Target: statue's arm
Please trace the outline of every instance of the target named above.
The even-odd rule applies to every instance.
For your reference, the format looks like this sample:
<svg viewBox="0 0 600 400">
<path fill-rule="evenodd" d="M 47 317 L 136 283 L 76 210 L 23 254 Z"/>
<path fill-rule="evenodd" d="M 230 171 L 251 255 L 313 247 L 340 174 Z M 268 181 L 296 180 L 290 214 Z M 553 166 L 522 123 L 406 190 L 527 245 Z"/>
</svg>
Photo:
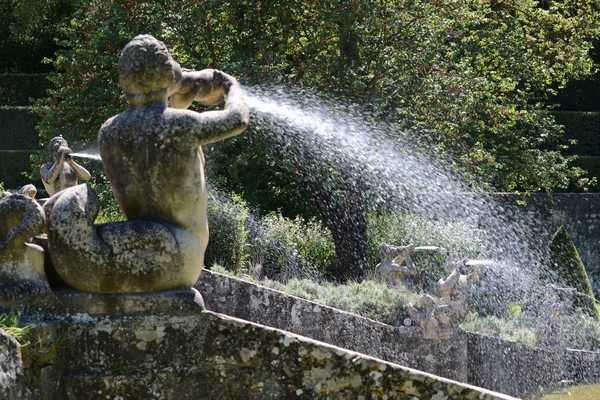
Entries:
<svg viewBox="0 0 600 400">
<path fill-rule="evenodd" d="M 66 161 L 67 162 L 75 172 L 78 178 L 87 181 L 91 178 L 91 175 L 88 170 L 71 159 Z"/>
<path fill-rule="evenodd" d="M 476 265 L 472 265 L 471 268 L 472 268 L 472 272 L 471 273 L 467 275 L 467 281 L 469 284 L 473 284 L 479 280 L 481 272 L 480 271 L 479 267 Z"/>
<path fill-rule="evenodd" d="M 64 161 L 62 157 L 57 158 L 51 166 L 48 165 L 51 163 L 44 164 L 41 168 L 40 173 L 43 180 L 50 185 L 54 184 L 60 173 L 61 168 Z"/>
<path fill-rule="evenodd" d="M 225 104 L 223 110 L 215 111 L 209 111 L 199 114 L 194 113 L 198 123 L 198 128 L 194 133 L 199 144 L 207 144 L 228 138 L 237 135 L 245 130 L 249 122 L 249 110 L 244 97 L 243 91 L 236 79 L 224 73 L 220 73 L 225 94 Z"/>
<path fill-rule="evenodd" d="M 169 106 L 173 108 L 186 109 L 195 101 L 207 106 L 219 105 L 223 100 L 228 87 L 232 84 L 236 82 L 234 78 L 220 71 L 212 69 L 205 69 L 200 71 L 188 70 L 183 70 L 181 80 L 175 87 L 174 91 L 169 98 Z"/>
<path fill-rule="evenodd" d="M 454 269 L 446 279 L 441 278 L 438 282 L 438 286 L 439 290 L 446 290 L 451 288 L 455 286 L 458 281 L 460 277 L 460 273 L 458 269 Z"/>
</svg>

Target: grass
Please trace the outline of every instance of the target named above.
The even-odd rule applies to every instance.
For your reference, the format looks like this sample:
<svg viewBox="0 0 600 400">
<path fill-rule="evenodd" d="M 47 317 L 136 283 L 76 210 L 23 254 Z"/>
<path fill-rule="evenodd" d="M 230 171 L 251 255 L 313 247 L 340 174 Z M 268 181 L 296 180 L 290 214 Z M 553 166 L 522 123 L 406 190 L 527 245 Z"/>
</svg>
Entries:
<svg viewBox="0 0 600 400">
<path fill-rule="evenodd" d="M 583 385 L 564 387 L 552 390 L 551 392 L 544 395 L 536 395 L 530 399 L 547 400 L 581 400 L 600 399 L 600 384 L 593 385 L 589 384 L 587 385 Z"/>
<path fill-rule="evenodd" d="M 19 343 L 24 368 L 49 365 L 54 363 L 58 353 L 58 348 L 68 340 L 68 330 L 59 329 L 55 330 L 43 323 L 35 324 L 24 324 L 19 320 L 18 316 L 12 316 L 0 315 L 0 329 L 5 331 Z"/>
</svg>

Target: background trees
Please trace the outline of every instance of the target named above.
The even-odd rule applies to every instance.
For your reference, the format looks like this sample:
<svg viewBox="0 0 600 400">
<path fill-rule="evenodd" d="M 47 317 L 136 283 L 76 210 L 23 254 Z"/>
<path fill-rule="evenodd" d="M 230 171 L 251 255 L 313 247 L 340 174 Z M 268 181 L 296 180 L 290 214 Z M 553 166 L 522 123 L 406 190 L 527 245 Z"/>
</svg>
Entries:
<svg viewBox="0 0 600 400">
<path fill-rule="evenodd" d="M 216 67 L 231 73 L 249 86 L 266 82 L 314 89 L 358 103 L 361 111 L 414 130 L 414 139 L 448 155 L 470 185 L 497 190 L 550 190 L 567 186 L 584 187 L 589 181 L 560 151 L 568 142 L 544 105 L 544 100 L 570 79 L 592 74 L 594 65 L 589 55 L 593 38 L 599 37 L 598 2 L 585 0 L 545 1 L 480 1 L 470 0 L 436 1 L 342 0 L 330 1 L 194 0 L 129 1 L 86 0 L 60 32 L 60 50 L 52 61 L 56 71 L 50 76 L 55 86 L 47 102 L 38 106 L 43 119 L 39 126 L 42 143 L 61 133 L 70 141 L 93 143 L 101 122 L 125 108 L 114 75 L 119 50 L 136 34 L 149 33 L 164 41 L 183 66 L 196 69 Z M 331 171 L 344 171 L 348 166 L 338 159 L 320 160 L 318 152 L 307 146 L 303 162 L 280 162 L 282 157 L 267 133 L 253 128 L 246 134 L 216 146 L 218 151 L 207 152 L 212 179 L 245 195 L 250 204 L 266 212 L 284 207 L 290 214 L 320 215 L 335 237 L 346 238 L 353 232 L 353 241 L 336 241 L 337 254 L 351 254 L 343 263 L 349 277 L 361 277 L 365 254 L 360 244 L 365 242 L 367 212 L 362 201 L 349 201 L 365 191 L 361 184 Z M 302 188 L 313 195 L 313 202 L 305 203 Z M 316 170 L 306 171 L 308 160 Z M 317 171 L 319 179 L 309 179 Z"/>
</svg>

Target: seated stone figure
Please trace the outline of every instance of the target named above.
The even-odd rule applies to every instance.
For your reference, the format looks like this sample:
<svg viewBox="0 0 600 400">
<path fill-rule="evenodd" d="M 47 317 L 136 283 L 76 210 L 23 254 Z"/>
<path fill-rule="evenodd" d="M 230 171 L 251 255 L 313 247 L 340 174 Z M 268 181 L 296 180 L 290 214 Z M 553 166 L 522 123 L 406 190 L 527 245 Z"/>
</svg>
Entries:
<svg viewBox="0 0 600 400">
<path fill-rule="evenodd" d="M 480 277 L 480 270 L 476 263 L 470 263 L 465 259 L 456 259 L 450 256 L 445 264 L 449 273 L 448 277 L 438 280 L 438 291 L 442 298 L 448 304 L 438 305 L 432 296 L 425 294 L 421 295 L 416 305 L 410 304 L 405 308 L 411 323 L 420 327 L 424 336 L 428 338 L 442 338 L 448 334 L 442 329 L 456 328 L 464 322 L 470 309 L 472 300 L 471 289 Z M 470 272 L 464 274 L 460 271 L 469 268 Z"/>
<path fill-rule="evenodd" d="M 392 246 L 385 243 L 378 245 L 377 254 L 381 261 L 375 268 L 375 274 L 378 280 L 393 285 L 399 284 L 405 276 L 411 276 L 416 274 L 416 268 L 410 254 L 415 252 L 415 246 L 411 244 L 406 246 Z"/>
<path fill-rule="evenodd" d="M 31 243 L 31 238 L 41 232 L 45 221 L 43 210 L 35 200 L 25 195 L 19 194 L 6 195 L 0 199 L 0 303 L 7 298 L 38 295 L 50 291 L 44 272 L 44 254 L 41 247 Z"/>
<path fill-rule="evenodd" d="M 52 197 L 44 206 L 48 220 L 48 241 L 53 263 L 61 278 L 70 286 L 78 290 L 101 292 L 127 292 L 184 289 L 194 285 L 201 271 L 208 235 L 206 186 L 203 169 L 204 161 L 201 145 L 224 139 L 240 133 L 247 127 L 249 115 L 240 85 L 233 77 L 216 70 L 200 70 L 201 79 L 184 80 L 184 74 L 163 43 L 148 35 L 141 35 L 133 39 L 123 50 L 118 63 L 119 82 L 130 105 L 129 109 L 105 122 L 98 135 L 99 150 L 116 199 L 129 221 L 97 225 L 92 224 L 98 211 L 98 201 L 93 191 L 84 184 L 63 191 Z M 199 113 L 188 110 L 167 107 L 169 95 L 189 97 L 201 102 L 204 97 L 212 103 L 225 100 L 224 109 Z M 176 102 L 177 106 L 188 106 L 189 102 Z"/>
<path fill-rule="evenodd" d="M 68 187 L 72 187 L 78 184 L 79 179 L 86 181 L 90 179 L 91 175 L 85 168 L 75 162 L 71 157 L 72 150 L 68 146 L 68 142 L 61 136 L 53 138 L 49 144 L 49 152 L 54 157 L 54 161 L 42 165 L 41 171 L 42 182 L 49 196 L 51 196 Z"/>
</svg>

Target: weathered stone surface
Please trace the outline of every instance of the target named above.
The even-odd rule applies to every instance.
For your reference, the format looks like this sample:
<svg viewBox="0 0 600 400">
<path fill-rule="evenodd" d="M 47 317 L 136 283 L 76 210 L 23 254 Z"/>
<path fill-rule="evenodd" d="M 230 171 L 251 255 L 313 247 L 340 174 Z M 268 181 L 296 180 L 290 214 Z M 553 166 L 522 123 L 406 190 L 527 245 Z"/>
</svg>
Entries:
<svg viewBox="0 0 600 400">
<path fill-rule="evenodd" d="M 63 308 L 63 312 L 69 315 L 77 315 L 84 314 L 92 316 L 106 316 L 145 315 L 143 314 L 177 316 L 194 315 L 205 309 L 202 297 L 198 291 L 193 289 L 135 293 L 119 293 L 113 294 L 81 292 L 67 288 L 55 289 L 56 295 Z"/>
<path fill-rule="evenodd" d="M 465 332 L 459 329 L 449 330 L 454 333 L 446 339 L 425 339 L 418 328 L 396 328 L 310 302 L 273 290 L 205 270 L 196 286 L 203 294 L 207 309 L 282 329 L 430 373 L 515 396 L 522 396 L 536 390 L 540 387 L 554 384 L 564 379 L 576 380 L 600 376 L 600 353 L 566 349 L 551 351 Z"/>
<path fill-rule="evenodd" d="M 194 317 L 143 316 L 100 319 L 81 316 L 75 318 L 71 327 L 72 343 L 62 356 L 70 361 L 63 379 L 65 397 L 95 399 L 115 398 L 174 399 L 215 398 L 222 399 L 351 398 L 430 399 L 434 398 L 445 399 L 508 399 L 508 397 L 440 378 L 277 330 L 209 312 L 203 312 Z"/>
<path fill-rule="evenodd" d="M 15 339 L 8 335 L 5 331 L 0 329 L 0 399 L 31 399 L 31 391 L 25 384 L 25 377 L 19 349 L 19 345 Z"/>
<path fill-rule="evenodd" d="M 54 298 L 44 273 L 44 253 L 41 247 L 30 242 L 32 237 L 40 233 L 45 221 L 43 210 L 34 200 L 27 196 L 19 194 L 15 194 L 0 198 L 0 312 L 33 312 L 51 305 Z"/>
<path fill-rule="evenodd" d="M 62 280 L 71 287 L 82 291 L 99 292 L 136 292 L 160 290 L 183 289 L 191 287 L 198 277 L 201 266 L 197 263 L 202 254 L 197 236 L 176 225 L 139 220 L 93 225 L 99 210 L 99 202 L 97 196 L 89 186 L 84 184 L 63 190 L 49 199 L 44 205 L 48 221 L 48 243 L 53 265 Z"/>
<path fill-rule="evenodd" d="M 298 334 L 395 363 L 459 381 L 467 381 L 467 344 L 464 330 L 448 329 L 445 338 L 424 338 L 418 327 L 394 327 L 325 306 L 321 305 L 237 279 L 231 278 L 205 270 L 196 286 L 203 295 L 207 309 Z"/>
</svg>

